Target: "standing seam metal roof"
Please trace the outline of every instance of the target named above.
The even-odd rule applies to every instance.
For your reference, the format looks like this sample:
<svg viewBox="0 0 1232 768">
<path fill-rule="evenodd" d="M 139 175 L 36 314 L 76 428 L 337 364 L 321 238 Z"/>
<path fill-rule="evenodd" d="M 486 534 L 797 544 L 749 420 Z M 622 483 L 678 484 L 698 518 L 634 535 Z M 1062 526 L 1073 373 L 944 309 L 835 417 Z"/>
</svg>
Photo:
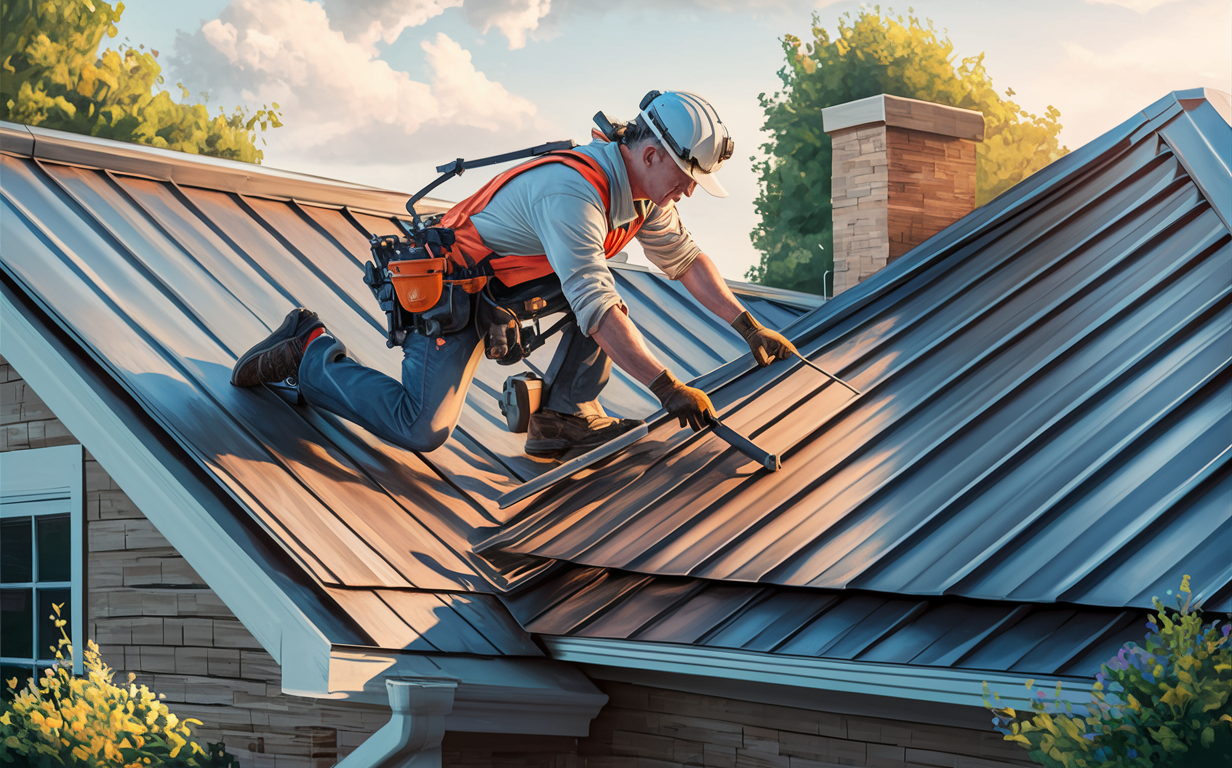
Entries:
<svg viewBox="0 0 1232 768">
<path fill-rule="evenodd" d="M 707 580 L 642 575 L 597 568 L 573 567 L 551 579 L 502 598 L 519 622 L 530 632 L 543 635 L 672 643 L 799 657 L 1054 676 L 1091 677 L 1125 642 L 1142 636 L 1147 612 L 1135 609 L 1097 609 L 1068 605 L 1043 606 L 943 598 L 915 598 L 880 594 L 725 583 Z"/>
<path fill-rule="evenodd" d="M 788 334 L 808 357 L 861 389 L 858 397 L 799 364 L 750 370 L 746 357 L 702 379 L 725 422 L 784 459 L 780 473 L 766 473 L 710 434 L 689 436 L 667 421 L 633 447 L 582 477 L 556 485 L 479 548 L 641 573 L 824 589 L 1026 602 L 1145 607 L 1190 574 L 1198 594 L 1226 610 L 1232 586 L 1232 450 L 1232 238 L 1230 234 L 1232 129 L 1199 92 L 1178 92 L 1027 180 L 923 244 L 865 283 L 788 327 Z"/>
<path fill-rule="evenodd" d="M 500 523 L 495 497 L 552 465 L 522 456 L 522 437 L 508 434 L 493 397 L 510 369 L 483 363 L 456 434 L 443 449 L 426 456 L 400 450 L 333 416 L 290 406 L 271 391 L 234 389 L 228 382 L 234 358 L 278 325 L 288 309 L 300 304 L 315 308 L 356 358 L 398 377 L 401 357 L 384 346 L 384 318 L 361 279 L 369 234 L 397 232 L 391 202 L 406 197 L 247 166 L 4 124 L 0 190 L 1 268 L 6 291 L 44 325 L 66 333 L 102 376 L 111 378 L 233 501 L 318 587 L 324 605 L 332 600 L 352 624 L 328 630 L 333 641 L 462 653 L 543 655 L 494 598 L 479 593 L 496 593 L 543 570 L 542 562 L 522 557 L 478 557 L 469 546 L 475 530 Z M 736 356 L 745 346 L 731 329 L 701 320 L 693 324 L 689 345 L 675 343 L 659 306 L 681 318 L 703 312 L 698 304 L 666 280 L 643 269 L 617 265 L 614 271 L 635 321 L 653 329 L 658 349 L 671 350 L 683 376 L 696 377 Z M 816 298 L 754 288 L 745 299 L 763 322 L 777 328 L 817 304 Z M 615 376 L 603 402 L 622 416 L 648 413 L 658 404 L 625 377 Z M 331 204 L 352 194 L 369 203 L 366 211 Z M 530 361 L 549 360 L 555 341 Z"/>
</svg>

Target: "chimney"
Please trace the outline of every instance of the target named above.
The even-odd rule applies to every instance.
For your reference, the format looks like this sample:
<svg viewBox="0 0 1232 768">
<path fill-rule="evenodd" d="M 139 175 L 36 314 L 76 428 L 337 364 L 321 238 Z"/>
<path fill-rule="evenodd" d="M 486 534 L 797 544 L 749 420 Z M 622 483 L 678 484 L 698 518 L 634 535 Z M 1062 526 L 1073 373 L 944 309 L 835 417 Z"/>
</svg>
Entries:
<svg viewBox="0 0 1232 768">
<path fill-rule="evenodd" d="M 887 95 L 879 95 L 823 109 L 823 130 L 832 137 L 832 193 L 834 236 L 834 296 L 858 284 L 889 263 L 974 209 L 976 193 L 976 143 L 983 139 L 983 117 L 980 112 Z"/>
</svg>

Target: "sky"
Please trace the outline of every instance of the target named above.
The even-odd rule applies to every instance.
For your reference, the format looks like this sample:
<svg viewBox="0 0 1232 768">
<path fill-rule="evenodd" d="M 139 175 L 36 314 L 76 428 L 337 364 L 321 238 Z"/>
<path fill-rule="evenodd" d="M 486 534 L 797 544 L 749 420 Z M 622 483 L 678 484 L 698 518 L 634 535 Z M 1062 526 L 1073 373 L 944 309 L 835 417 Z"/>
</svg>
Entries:
<svg viewBox="0 0 1232 768">
<path fill-rule="evenodd" d="M 681 218 L 727 279 L 739 279 L 760 259 L 749 240 L 758 188 L 753 162 L 765 140 L 759 95 L 778 91 L 784 33 L 810 39 L 813 13 L 833 36 L 842 13 L 858 14 L 862 2 L 822 0 L 323 0 L 125 0 L 118 40 L 157 49 L 168 88 L 181 81 L 193 93 L 207 92 L 211 108 L 279 104 L 285 127 L 265 132 L 264 165 L 412 193 L 436 178 L 434 167 L 458 157 L 477 158 L 564 138 L 587 142 L 595 111 L 626 119 L 636 116 L 638 101 L 649 90 L 686 90 L 701 94 L 714 105 L 736 142 L 736 152 L 720 173 L 731 197 L 716 200 L 700 190 L 680 204 Z M 957 59 L 983 53 L 986 70 L 1000 92 L 1012 87 L 1015 101 L 1030 112 L 1043 113 L 1050 104 L 1060 110 L 1061 139 L 1072 151 L 1174 90 L 1203 87 L 1232 92 L 1232 4 L 1226 0 L 1037 0 L 1031 4 L 998 0 L 916 0 L 880 8 L 928 19 L 953 42 Z M 436 197 L 457 200 L 476 189 L 499 169 L 472 171 L 437 188 Z"/>
</svg>

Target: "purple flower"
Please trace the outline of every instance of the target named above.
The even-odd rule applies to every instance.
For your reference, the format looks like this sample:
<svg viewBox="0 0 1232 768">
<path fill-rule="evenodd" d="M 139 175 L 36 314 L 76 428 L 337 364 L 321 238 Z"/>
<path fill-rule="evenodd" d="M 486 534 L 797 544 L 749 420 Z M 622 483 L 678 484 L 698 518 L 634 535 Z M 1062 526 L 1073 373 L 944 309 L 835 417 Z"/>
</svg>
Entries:
<svg viewBox="0 0 1232 768">
<path fill-rule="evenodd" d="M 1127 756 L 1132 759 L 1137 757 L 1139 755 L 1135 749 L 1130 748 L 1127 752 Z"/>
<path fill-rule="evenodd" d="M 1222 633 L 1223 637 L 1225 638 L 1229 637 L 1229 634 L 1232 633 L 1232 624 L 1226 624 L 1223 626 Z"/>
</svg>

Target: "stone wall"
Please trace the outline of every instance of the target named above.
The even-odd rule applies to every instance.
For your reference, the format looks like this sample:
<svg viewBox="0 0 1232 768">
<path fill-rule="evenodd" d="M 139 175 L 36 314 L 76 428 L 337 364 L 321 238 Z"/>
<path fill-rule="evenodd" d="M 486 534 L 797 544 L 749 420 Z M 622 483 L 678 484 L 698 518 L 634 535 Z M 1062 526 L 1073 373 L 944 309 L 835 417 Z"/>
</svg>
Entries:
<svg viewBox="0 0 1232 768">
<path fill-rule="evenodd" d="M 832 191 L 834 256 L 833 296 L 853 287 L 886 265 L 890 256 L 888 229 L 889 163 L 886 148 L 886 129 L 884 125 L 869 125 L 832 132 Z"/>
<path fill-rule="evenodd" d="M 610 698 L 610 702 L 592 723 L 590 735 L 570 749 L 567 740 L 559 740 L 553 755 L 526 738 L 490 737 L 475 738 L 467 734 L 447 734 L 444 744 L 444 764 L 450 768 L 765 768 L 836 768 L 843 765 L 875 768 L 1007 768 L 1032 765 L 1023 749 L 1006 742 L 993 730 L 975 730 L 801 709 L 601 680 L 596 683 Z"/>
</svg>

